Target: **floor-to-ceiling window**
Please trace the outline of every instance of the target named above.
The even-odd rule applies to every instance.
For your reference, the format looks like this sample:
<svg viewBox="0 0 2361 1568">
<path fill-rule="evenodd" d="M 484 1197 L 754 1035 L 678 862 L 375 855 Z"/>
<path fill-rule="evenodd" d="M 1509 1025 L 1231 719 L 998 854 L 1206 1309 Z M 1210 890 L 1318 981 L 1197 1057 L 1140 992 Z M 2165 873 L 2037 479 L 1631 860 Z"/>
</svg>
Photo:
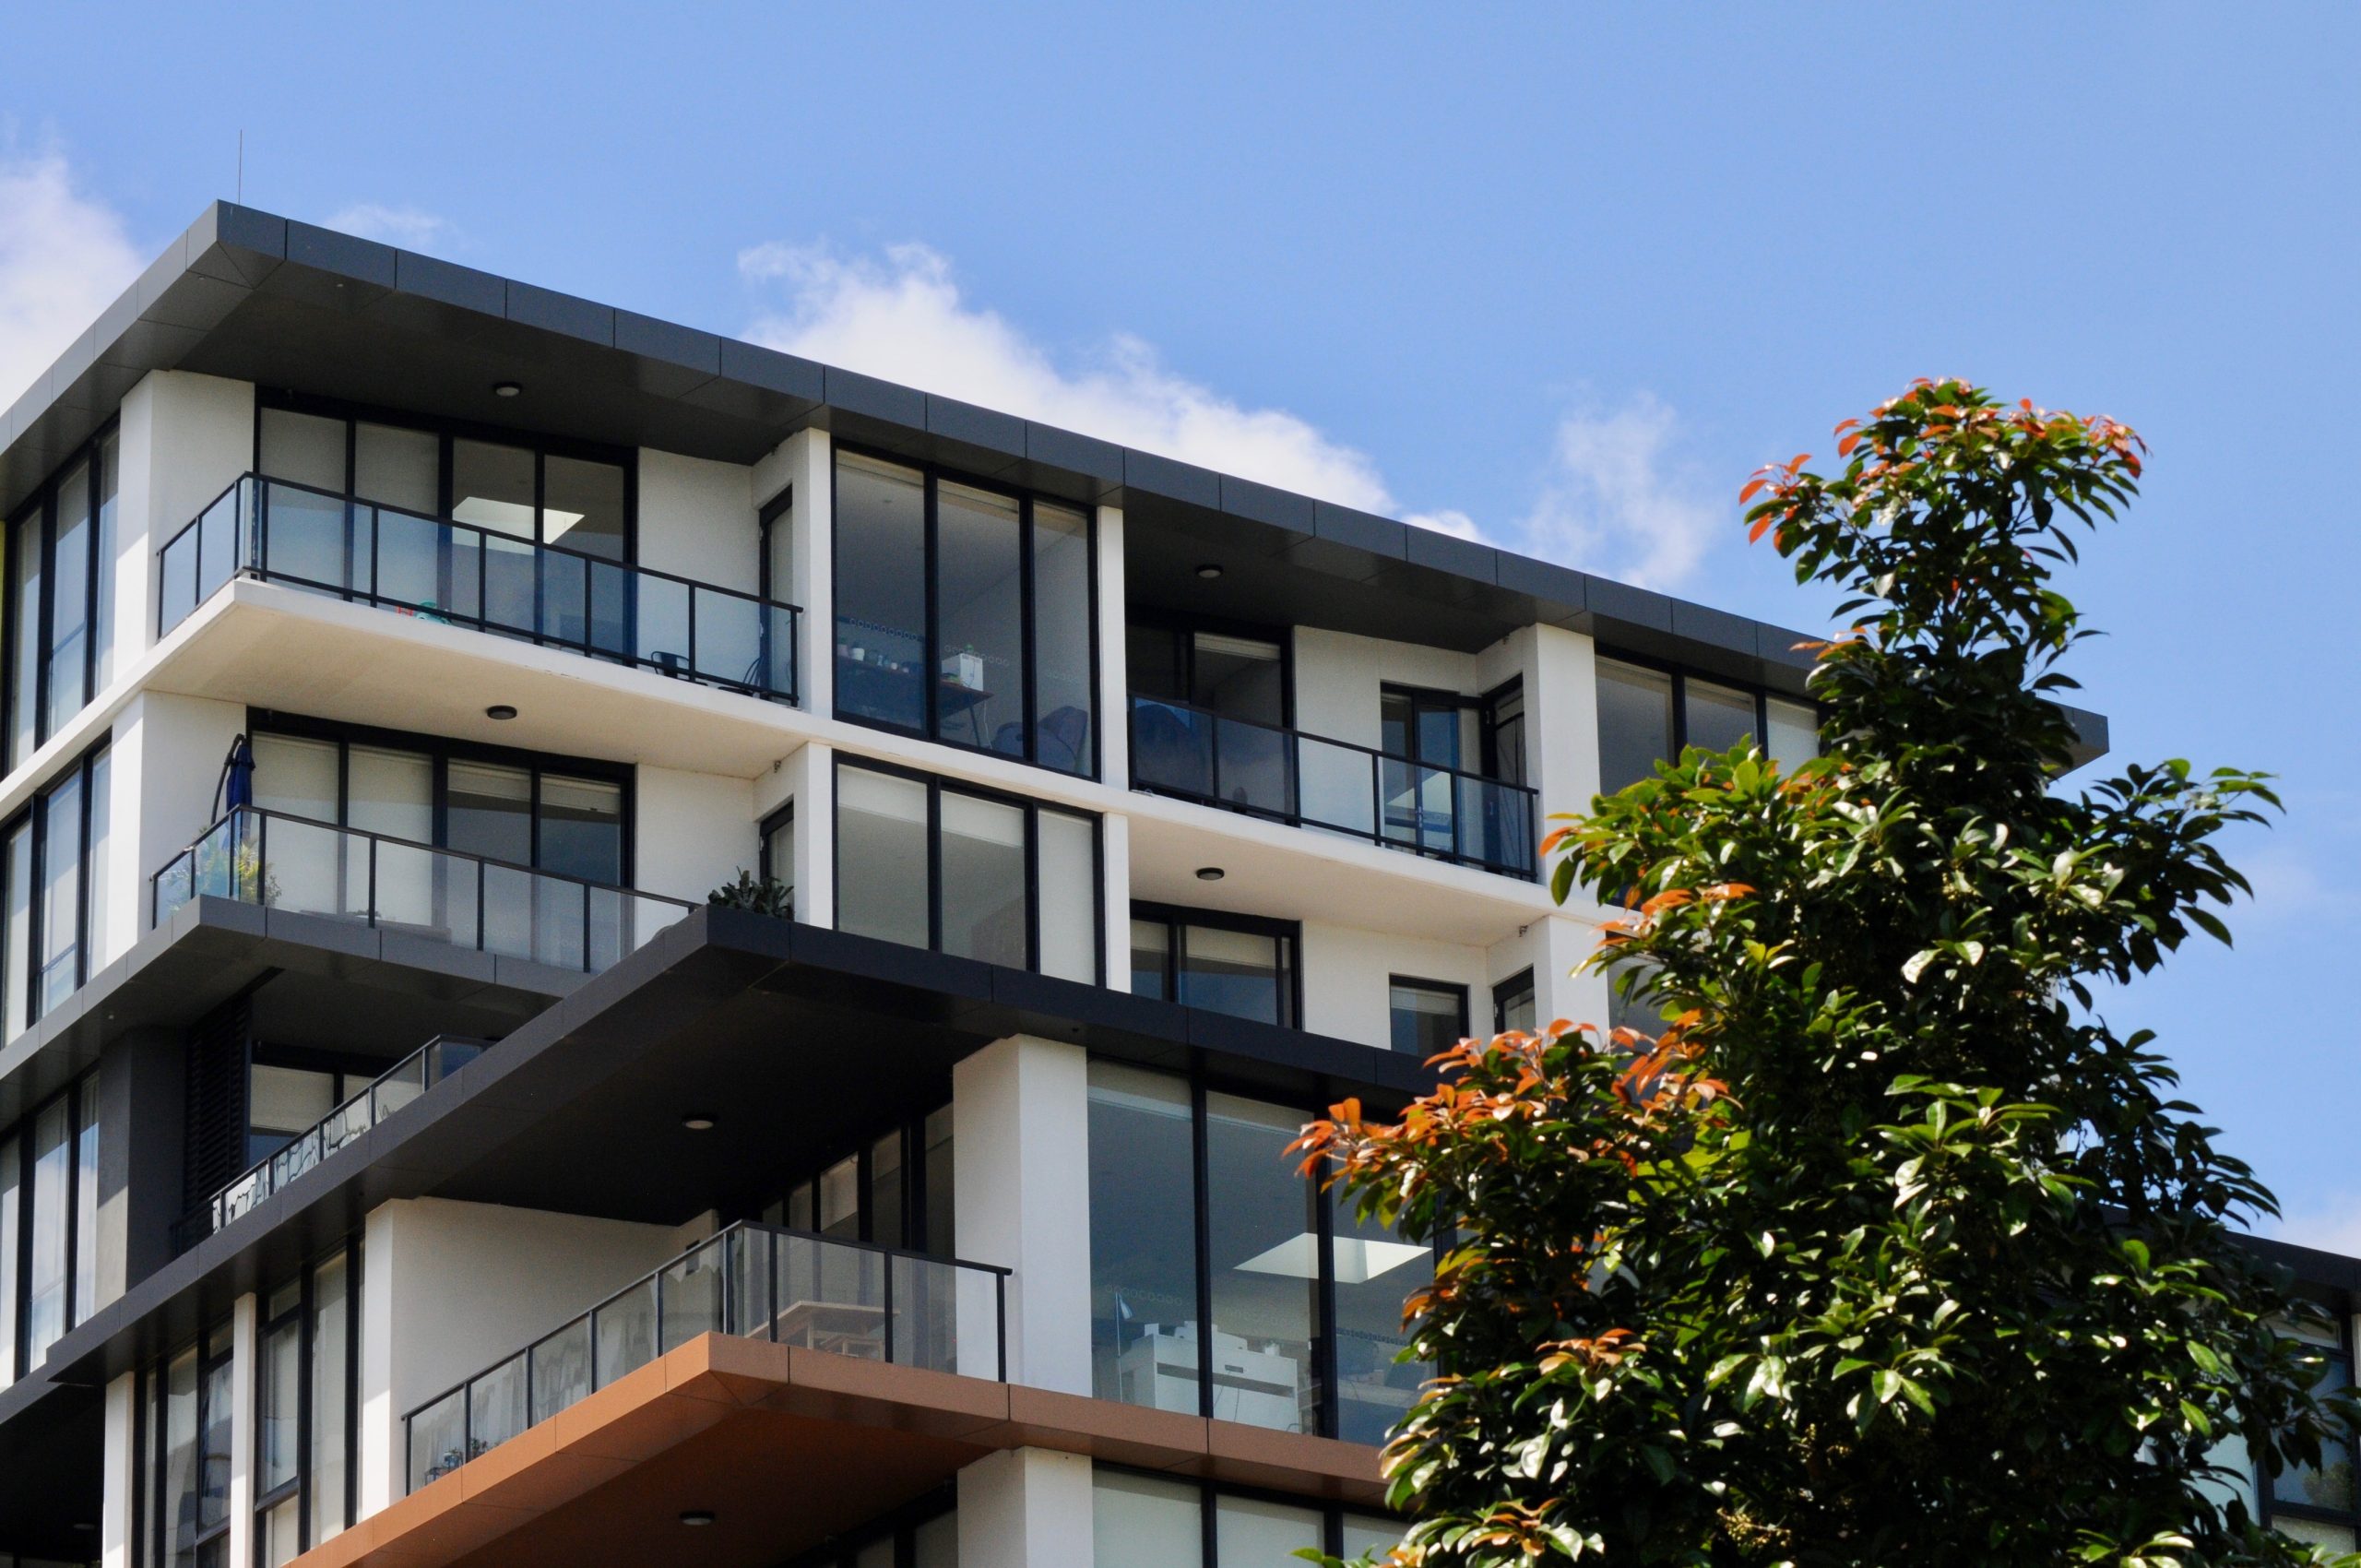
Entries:
<svg viewBox="0 0 2361 1568">
<path fill-rule="evenodd" d="M 273 845 L 267 874 L 280 906 L 313 910 L 362 909 L 373 897 L 379 926 L 437 932 L 481 922 L 481 945 L 573 968 L 620 953 L 631 900 L 598 890 L 627 887 L 631 874 L 629 773 L 611 764 L 457 744 L 433 738 L 332 725 L 275 714 L 254 716 L 254 804 L 294 822 L 269 824 Z M 481 869 L 403 848 L 432 845 L 497 862 Z M 306 823 L 383 837 L 373 857 L 367 838 L 305 827 Z"/>
<path fill-rule="evenodd" d="M 1101 1059 L 1089 1065 L 1089 1112 L 1094 1393 L 1103 1398 L 1273 1428 L 1376 1442 L 1414 1399 L 1424 1370 L 1393 1358 L 1408 1342 L 1401 1313 L 1409 1293 L 1431 1279 L 1432 1248 L 1403 1241 L 1328 1202 L 1287 1147 L 1313 1111 Z"/>
<path fill-rule="evenodd" d="M 1132 993 L 1290 1028 L 1299 1016 L 1299 929 L 1296 923 L 1134 901 L 1131 917 Z"/>
<path fill-rule="evenodd" d="M 22 811 L 0 830 L 0 986 L 1 1033 L 11 1038 L 65 1000 L 111 957 L 111 754 L 103 742 L 58 773 Z"/>
<path fill-rule="evenodd" d="M 838 716 L 1088 776 L 1097 771 L 1095 575 L 1091 517 L 1079 507 L 861 453 L 837 451 L 834 486 L 836 708 Z"/>
<path fill-rule="evenodd" d="M 860 1241 L 948 1259 L 955 1256 L 953 1111 L 946 1104 L 858 1142 L 857 1146 L 822 1162 L 801 1161 L 777 1198 L 762 1207 L 763 1221 L 838 1239 Z"/>
<path fill-rule="evenodd" d="M 1325 1550 L 1348 1560 L 1399 1544 L 1406 1526 L 1382 1515 L 1279 1496 L 1252 1493 L 1099 1465 L 1093 1473 L 1094 1556 L 1096 1568 L 1280 1568 L 1303 1550 Z"/>
<path fill-rule="evenodd" d="M 1423 1061 L 1456 1045 L 1470 1030 L 1468 991 L 1465 985 L 1394 975 L 1389 981 L 1390 1045 L 1395 1051 L 1412 1054 Z"/>
<path fill-rule="evenodd" d="M 836 922 L 838 930 L 1094 984 L 1100 982 L 1099 853 L 1097 818 L 928 776 L 840 757 L 836 771 Z"/>
<path fill-rule="evenodd" d="M 1689 745 L 1720 753 L 1752 739 L 1770 758 L 1789 768 L 1817 754 L 1819 714 L 1811 704 L 1751 687 L 1602 653 L 1596 661 L 1601 793 L 1612 793 L 1653 775 L 1659 762 L 1674 759 Z"/>
<path fill-rule="evenodd" d="M 88 1077 L 41 1106 L 11 1129 L 0 1130 L 0 1386 L 42 1365 L 54 1343 L 98 1307 L 99 1123 L 95 1078 Z"/>
<path fill-rule="evenodd" d="M 206 1329 L 196 1340 L 149 1369 L 148 1383 L 149 1480 L 148 1530 L 151 1562 L 159 1568 L 228 1568 L 229 1503 L 232 1465 L 231 1418 L 234 1371 L 232 1327 L 227 1318 Z"/>
<path fill-rule="evenodd" d="M 1532 1031 L 1538 1028 L 1536 991 L 1534 969 L 1528 968 L 1495 984 L 1492 991 L 1494 1032 Z"/>
<path fill-rule="evenodd" d="M 0 687 L 5 692 L 7 768 L 11 772 L 77 714 L 111 679 L 119 477 L 119 435 L 111 426 L 61 467 L 10 523 L 7 533 L 6 678 Z"/>
<path fill-rule="evenodd" d="M 347 1529 L 355 1518 L 358 1442 L 358 1392 L 361 1358 L 360 1245 L 357 1241 L 333 1250 L 279 1284 L 260 1301 L 254 1407 L 257 1431 L 254 1489 L 256 1549 L 261 1568 L 275 1568 Z"/>
</svg>

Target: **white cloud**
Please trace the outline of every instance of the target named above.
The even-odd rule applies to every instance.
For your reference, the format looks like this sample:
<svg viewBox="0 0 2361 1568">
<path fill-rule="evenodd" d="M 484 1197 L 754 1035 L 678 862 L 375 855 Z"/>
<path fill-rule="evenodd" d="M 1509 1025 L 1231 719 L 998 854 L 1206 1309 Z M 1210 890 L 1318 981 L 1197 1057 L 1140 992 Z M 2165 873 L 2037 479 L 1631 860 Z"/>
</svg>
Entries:
<svg viewBox="0 0 2361 1568">
<path fill-rule="evenodd" d="M 1727 522 L 1728 505 L 1710 498 L 1694 476 L 1671 463 L 1678 422 L 1674 410 L 1644 392 L 1612 411 L 1582 410 L 1564 417 L 1557 432 L 1543 492 L 1524 524 L 1525 548 L 1536 554 L 1638 585 L 1660 589 L 1676 586 L 1695 571 L 1714 530 Z"/>
<path fill-rule="evenodd" d="M 418 252 L 448 247 L 459 238 L 455 225 L 442 216 L 414 208 L 357 202 L 341 209 L 326 220 L 327 228 Z"/>
<path fill-rule="evenodd" d="M 785 287 L 785 306 L 759 316 L 749 332 L 755 340 L 795 353 L 1372 512 L 1400 515 L 1401 509 L 1370 458 L 1286 410 L 1247 408 L 1164 366 L 1153 347 L 1134 337 L 1119 335 L 1072 365 L 1062 364 L 998 313 L 966 302 L 945 256 L 923 244 L 893 245 L 879 258 L 847 258 L 825 247 L 768 244 L 741 253 L 739 269 L 749 281 Z M 1407 519 L 1465 537 L 1477 537 L 1476 524 L 1463 512 L 1440 512 Z"/>
<path fill-rule="evenodd" d="M 771 243 L 743 250 L 737 260 L 743 279 L 784 296 L 752 323 L 749 337 L 781 350 L 1287 488 L 1471 540 L 1500 539 L 1554 560 L 1663 588 L 1691 575 L 1726 511 L 1668 465 L 1677 433 L 1674 411 L 1644 394 L 1616 411 L 1570 414 L 1558 430 L 1540 497 L 1518 528 L 1489 529 L 1459 508 L 1412 511 L 1400 503 L 1370 457 L 1287 410 L 1250 408 L 1169 368 L 1149 343 L 1123 334 L 1063 362 L 1003 316 L 964 297 L 948 257 L 923 244 L 891 245 L 876 256 L 845 256 L 828 246 Z"/>
<path fill-rule="evenodd" d="M 144 259 L 129 240 L 118 213 L 77 189 L 64 154 L 52 149 L 26 158 L 0 151 L 0 408 L 13 402 L 139 274 Z"/>
</svg>

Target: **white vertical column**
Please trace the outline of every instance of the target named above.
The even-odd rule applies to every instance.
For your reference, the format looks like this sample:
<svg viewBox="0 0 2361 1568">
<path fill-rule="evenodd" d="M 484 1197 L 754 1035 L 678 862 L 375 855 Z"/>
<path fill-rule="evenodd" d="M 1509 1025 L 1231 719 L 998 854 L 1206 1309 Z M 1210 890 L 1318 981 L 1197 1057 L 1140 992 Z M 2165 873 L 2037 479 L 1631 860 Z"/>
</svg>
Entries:
<svg viewBox="0 0 2361 1568">
<path fill-rule="evenodd" d="M 136 1426 L 134 1413 L 138 1380 L 136 1372 L 127 1372 L 109 1383 L 104 1394 L 103 1500 L 99 1523 L 100 1562 L 102 1568 L 129 1568 L 138 1524 L 133 1509 L 134 1479 L 140 1458 L 134 1446 Z"/>
<path fill-rule="evenodd" d="M 955 1227 L 963 1257 L 1011 1269 L 1005 1325 L 1009 1381 L 1080 1396 L 1091 1393 L 1089 1291 L 1088 1099 L 1086 1054 L 1079 1046 L 1022 1035 L 1001 1039 L 957 1063 L 954 1070 Z"/>
<path fill-rule="evenodd" d="M 227 1562 L 235 1564 L 255 1562 L 254 1502 L 256 1495 L 253 1464 L 259 1442 L 255 1395 L 258 1366 L 258 1297 L 250 1293 L 237 1297 L 232 1309 L 231 1408 Z"/>
<path fill-rule="evenodd" d="M 1592 638 L 1558 627 L 1536 626 L 1526 682 L 1526 700 L 1529 778 L 1538 791 L 1545 833 L 1548 814 L 1585 813 L 1599 785 L 1596 662 Z"/>
<path fill-rule="evenodd" d="M 114 670 L 122 673 L 148 647 L 156 624 L 155 551 L 253 466 L 256 426 L 255 387 L 249 383 L 184 372 L 159 371 L 145 376 L 125 397 L 122 406 L 117 530 Z"/>
<path fill-rule="evenodd" d="M 381 1206 L 364 1220 L 361 1277 L 361 1336 L 358 1403 L 356 1523 L 382 1510 L 403 1494 L 403 1453 L 394 1384 L 394 1289 L 397 1263 L 395 1206 Z"/>
<path fill-rule="evenodd" d="M 1109 989 L 1128 992 L 1132 971 L 1129 964 L 1131 879 L 1128 816 L 1119 814 L 1109 814 L 1102 818 L 1102 875 L 1104 912 L 1103 951 L 1104 982 Z"/>
<path fill-rule="evenodd" d="M 792 476 L 796 603 L 801 608 L 798 704 L 809 712 L 834 713 L 834 611 L 833 445 L 828 432 L 807 427 L 781 445 Z"/>
<path fill-rule="evenodd" d="M 1101 781 L 1126 790 L 1131 782 L 1128 752 L 1129 715 L 1127 658 L 1124 517 L 1121 508 L 1101 505 L 1096 508 L 1097 604 L 1098 633 L 1097 699 L 1100 712 L 1099 766 Z"/>
<path fill-rule="evenodd" d="M 835 754 L 833 746 L 813 741 L 788 758 L 784 769 L 794 802 L 794 850 L 795 918 L 804 923 L 833 927 L 835 919 Z"/>
<path fill-rule="evenodd" d="M 1034 1448 L 996 1452 L 963 1468 L 957 1476 L 957 1545 L 960 1568 L 1086 1568 L 1094 1562 L 1092 1468 L 1087 1457 Z"/>
</svg>

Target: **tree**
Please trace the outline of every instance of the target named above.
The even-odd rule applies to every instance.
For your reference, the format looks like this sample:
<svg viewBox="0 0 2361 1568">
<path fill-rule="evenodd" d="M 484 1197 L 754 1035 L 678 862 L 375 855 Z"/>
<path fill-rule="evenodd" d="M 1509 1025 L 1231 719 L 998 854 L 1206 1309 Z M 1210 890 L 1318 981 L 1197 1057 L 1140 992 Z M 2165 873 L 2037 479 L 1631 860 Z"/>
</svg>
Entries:
<svg viewBox="0 0 2361 1568">
<path fill-rule="evenodd" d="M 2309 1392 L 2317 1363 L 2269 1324 L 2306 1311 L 2233 1236 L 2241 1216 L 2276 1211 L 2247 1166 L 2217 1150 L 2146 1031 L 2118 1035 L 2090 989 L 2151 970 L 2195 930 L 2229 940 L 2217 910 L 2246 886 L 2215 841 L 2275 802 L 2262 776 L 2167 763 L 2077 787 L 2059 660 L 2088 633 L 2052 575 L 2076 557 L 2076 538 L 2134 496 L 2143 445 L 2120 423 L 2001 404 L 1979 387 L 1929 381 L 1837 431 L 1842 471 L 1825 478 L 1797 459 L 1756 474 L 1740 499 L 1802 582 L 1835 585 L 1854 630 L 1815 648 L 1822 755 L 1785 774 L 1753 747 L 1685 754 L 1549 835 L 1557 898 L 1582 885 L 1626 909 L 1591 962 L 1666 1020 L 1660 1037 L 1570 1025 L 1463 1044 L 1440 1058 L 1442 1084 L 1389 1124 L 1341 1104 L 1300 1145 L 1360 1209 L 1416 1240 L 1453 1239 L 1432 1286 L 1411 1301 L 1415 1352 L 1441 1372 L 1386 1450 L 1391 1501 L 1416 1518 L 1402 1561 L 1469 1566 L 1598 1558 L 1619 1564 L 2184 1564 L 2312 1561 L 2207 1489 L 2215 1443 L 2236 1431 L 2267 1470 L 2312 1462 L 2355 1407 Z"/>
</svg>

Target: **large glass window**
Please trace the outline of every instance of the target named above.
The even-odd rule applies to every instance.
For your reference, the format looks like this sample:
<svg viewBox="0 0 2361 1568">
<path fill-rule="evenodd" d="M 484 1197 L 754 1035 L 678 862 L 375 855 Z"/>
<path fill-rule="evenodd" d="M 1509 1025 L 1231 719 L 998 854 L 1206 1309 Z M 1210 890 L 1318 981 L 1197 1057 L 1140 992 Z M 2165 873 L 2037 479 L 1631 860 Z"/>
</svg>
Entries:
<svg viewBox="0 0 2361 1568">
<path fill-rule="evenodd" d="M 442 517 L 500 535 L 623 563 L 633 559 L 635 485 L 630 452 L 521 435 L 495 437 L 394 422 L 393 416 L 358 417 L 330 404 L 265 403 L 256 414 L 259 469 L 266 477 L 425 517 Z M 492 592 L 522 595 L 523 613 L 509 624 L 533 624 L 534 576 L 527 555 L 510 572 L 493 564 L 485 575 Z M 305 572 L 289 551 L 295 539 L 273 537 L 273 565 L 326 583 L 342 582 L 343 562 L 322 559 L 318 572 Z M 341 522 L 315 530 L 321 541 L 341 543 Z M 301 507 L 292 495 L 283 498 L 289 507 Z"/>
<path fill-rule="evenodd" d="M 112 954 L 107 922 L 111 832 L 109 754 L 101 744 L 55 778 L 0 837 L 0 884 L 5 884 L 5 906 L 0 906 L 0 959 L 6 970 L 0 992 L 6 1010 L 5 1033 L 11 1037 L 67 999 Z"/>
<path fill-rule="evenodd" d="M 43 1364 L 56 1340 L 97 1311 L 99 1291 L 97 1221 L 100 1137 L 95 1078 L 86 1078 L 42 1106 L 0 1139 L 0 1385 Z"/>
<path fill-rule="evenodd" d="M 359 1245 L 357 1241 L 330 1252 L 271 1290 L 265 1299 L 258 1329 L 255 1388 L 256 1435 L 253 1495 L 256 1545 L 263 1568 L 274 1568 L 342 1532 L 354 1519 L 355 1393 L 360 1363 Z"/>
<path fill-rule="evenodd" d="M 1094 984 L 1099 982 L 1097 827 L 1094 817 L 919 775 L 840 759 L 836 770 L 836 926 L 838 930 Z"/>
<path fill-rule="evenodd" d="M 1096 1568 L 1280 1568 L 1304 1549 L 1323 1550 L 1348 1560 L 1400 1543 L 1404 1526 L 1382 1516 L 1278 1498 L 1252 1495 L 1167 1477 L 1138 1474 L 1101 1464 L 1093 1472 L 1093 1555 Z"/>
<path fill-rule="evenodd" d="M 2356 1449 L 2354 1434 L 2347 1432 L 2324 1445 L 2319 1465 L 2289 1467 L 2269 1481 L 2269 1515 L 2273 1527 L 2298 1539 L 2323 1542 L 2352 1550 L 2355 1527 L 2361 1525 L 2361 1485 L 2356 1480 Z M 2281 1323 L 2280 1332 L 2301 1341 L 2315 1361 L 2314 1391 L 2324 1396 L 2350 1388 L 2354 1383 L 2354 1360 L 2342 1319 L 2335 1322 Z"/>
<path fill-rule="evenodd" d="M 67 461 L 36 494 L 7 529 L 8 617 L 13 628 L 6 644 L 7 768 L 12 771 L 29 759 L 39 745 L 72 719 L 111 678 L 119 473 L 119 436 L 110 428 Z"/>
<path fill-rule="evenodd" d="M 1422 1061 L 1453 1046 L 1469 1033 L 1469 995 L 1465 986 L 1394 976 L 1389 984 L 1391 1046 L 1394 1051 L 1416 1055 Z"/>
<path fill-rule="evenodd" d="M 1755 740 L 1769 758 L 1788 768 L 1818 754 L 1818 712 L 1809 703 L 1741 685 L 1602 655 L 1596 659 L 1601 793 L 1615 793 L 1632 783 L 1654 776 L 1657 763 L 1676 758 L 1688 745 L 1722 753 L 1745 741 Z"/>
<path fill-rule="evenodd" d="M 836 709 L 838 716 L 918 733 L 1086 776 L 1096 772 L 1095 605 L 1091 519 L 1079 509 L 854 452 L 839 451 L 836 464 L 835 524 Z"/>
<path fill-rule="evenodd" d="M 1088 1067 L 1094 1393 L 1099 1397 L 1190 1415 L 1200 1414 L 1193 1120 L 1190 1085 L 1181 1078 L 1097 1060 Z"/>
<path fill-rule="evenodd" d="M 206 1330 L 197 1342 L 167 1358 L 148 1373 L 150 1464 L 148 1561 L 172 1568 L 227 1568 L 229 1496 L 231 1468 L 232 1330 L 224 1320 Z"/>
<path fill-rule="evenodd" d="M 1295 923 L 1135 902 L 1131 911 L 1133 993 L 1285 1027 L 1294 1027 L 1298 1013 L 1297 954 L 1299 937 Z"/>
<path fill-rule="evenodd" d="M 1533 1031 L 1539 1028 L 1535 971 L 1528 968 L 1493 986 L 1493 1029 L 1497 1033 L 1513 1030 Z"/>
<path fill-rule="evenodd" d="M 955 1256 L 953 1108 L 947 1104 L 909 1120 L 814 1169 L 807 1163 L 759 1216 L 766 1223 L 947 1258 Z"/>
<path fill-rule="evenodd" d="M 1275 1428 L 1377 1442 L 1415 1399 L 1424 1371 L 1392 1360 L 1407 1340 L 1402 1315 L 1408 1293 L 1431 1277 L 1431 1250 L 1359 1223 L 1341 1208 L 1323 1213 L 1315 1182 L 1286 1150 L 1311 1112 L 1204 1087 L 1180 1077 L 1097 1060 L 1090 1065 L 1090 1170 L 1094 1392 L 1102 1398 Z"/>
</svg>

